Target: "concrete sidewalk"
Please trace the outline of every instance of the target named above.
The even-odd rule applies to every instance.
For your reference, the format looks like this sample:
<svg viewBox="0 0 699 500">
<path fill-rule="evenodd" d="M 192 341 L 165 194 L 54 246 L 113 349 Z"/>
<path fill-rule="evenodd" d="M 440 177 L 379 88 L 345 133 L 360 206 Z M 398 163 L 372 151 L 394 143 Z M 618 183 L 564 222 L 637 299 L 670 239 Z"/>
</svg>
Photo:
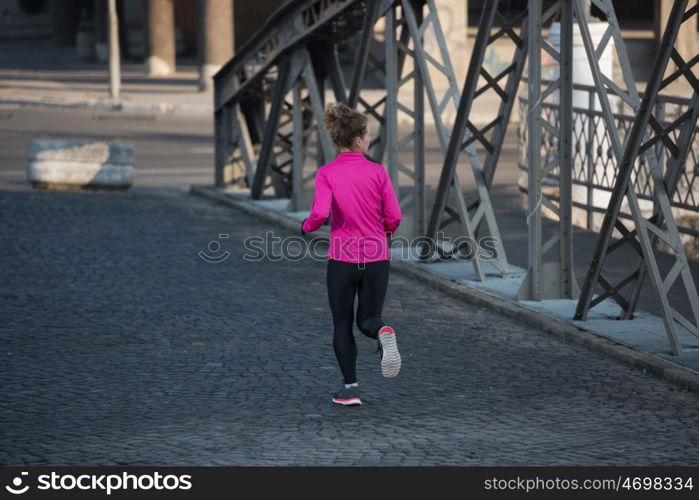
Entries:
<svg viewBox="0 0 699 500">
<path fill-rule="evenodd" d="M 213 116 L 213 91 L 202 92 L 198 91 L 198 72 L 195 60 L 179 62 L 177 74 L 166 77 L 151 77 L 147 75 L 142 64 L 126 62 L 122 66 L 122 78 L 121 99 L 115 100 L 110 99 L 108 69 L 106 64 L 86 62 L 78 60 L 73 47 L 54 47 L 43 41 L 15 41 L 0 44 L 0 103 L 28 106 L 47 106 L 67 108 L 83 108 L 152 113 L 174 113 Z"/>
<path fill-rule="evenodd" d="M 122 64 L 122 81 L 121 96 L 119 100 L 112 100 L 109 96 L 109 78 L 107 64 L 79 61 L 73 47 L 54 47 L 43 41 L 14 41 L 10 43 L 0 44 L 0 104 L 123 111 L 138 113 L 170 113 L 213 117 L 213 89 L 202 93 L 198 89 L 198 68 L 195 60 L 178 60 L 177 74 L 166 77 L 151 77 L 146 74 L 143 64 L 126 62 Z M 494 119 L 500 100 L 494 92 L 488 92 L 474 102 L 472 122 L 484 125 Z M 362 90 L 363 97 L 371 103 L 381 99 L 385 93 L 378 89 Z M 425 115 L 425 124 L 435 124 L 432 114 L 428 108 Z M 335 98 L 329 87 L 325 92 L 327 102 L 334 102 Z M 515 112 L 510 120 L 516 121 L 519 115 Z"/>
<path fill-rule="evenodd" d="M 693 391 L 699 392 L 699 340 L 677 324 L 678 334 L 684 350 L 680 356 L 672 356 L 661 318 L 639 309 L 633 322 L 615 320 L 619 307 L 608 300 L 591 310 L 588 322 L 572 321 L 576 300 L 515 301 L 515 294 L 524 278 L 525 270 L 511 264 L 512 275 L 501 278 L 494 268 L 488 269 L 486 282 L 478 282 L 470 261 L 460 261 L 424 263 L 417 261 L 417 249 L 392 248 L 392 267 L 400 272 L 414 277 L 440 290 L 448 293 L 466 302 L 504 314 L 566 340 L 605 354 L 625 364 L 652 373 Z M 251 200 L 249 190 L 222 190 L 210 186 L 192 185 L 191 192 L 243 210 L 264 220 L 273 222 L 297 233 L 301 221 L 309 215 L 308 211 L 290 212 L 286 210 L 289 199 Z M 316 234 L 329 235 L 329 227 L 324 225 Z"/>
</svg>

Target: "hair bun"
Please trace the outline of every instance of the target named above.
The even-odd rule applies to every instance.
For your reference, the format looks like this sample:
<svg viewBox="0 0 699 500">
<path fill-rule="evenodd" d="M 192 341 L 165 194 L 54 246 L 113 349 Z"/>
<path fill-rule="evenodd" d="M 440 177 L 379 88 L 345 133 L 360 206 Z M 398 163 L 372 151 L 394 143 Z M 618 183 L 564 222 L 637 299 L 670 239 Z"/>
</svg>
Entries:
<svg viewBox="0 0 699 500">
<path fill-rule="evenodd" d="M 351 148 L 353 139 L 357 136 L 361 136 L 365 133 L 368 121 L 367 117 L 343 103 L 331 103 L 326 106 L 324 114 L 324 122 L 336 146 L 341 147 Z"/>
<path fill-rule="evenodd" d="M 341 120 L 345 117 L 351 115 L 354 111 L 349 107 L 342 103 L 332 103 L 327 106 L 325 114 L 326 118 L 335 121 Z"/>
</svg>

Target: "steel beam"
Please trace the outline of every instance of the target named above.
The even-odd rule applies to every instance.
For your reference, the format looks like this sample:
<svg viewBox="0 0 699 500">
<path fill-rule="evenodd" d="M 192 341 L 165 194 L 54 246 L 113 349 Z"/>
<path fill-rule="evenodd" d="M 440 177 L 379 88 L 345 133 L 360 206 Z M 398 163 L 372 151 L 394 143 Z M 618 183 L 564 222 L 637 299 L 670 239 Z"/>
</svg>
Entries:
<svg viewBox="0 0 699 500">
<path fill-rule="evenodd" d="M 673 354 L 680 354 L 682 349 L 675 327 L 675 320 L 699 337 L 699 300 L 671 209 L 669 188 L 654 155 L 654 144 L 660 139 L 678 161 L 670 169 L 679 168 L 679 161 L 683 160 L 685 145 L 679 148 L 669 140 L 669 136 L 653 115 L 659 91 L 666 81 L 663 76 L 670 60 L 678 60 L 674 46 L 681 23 L 697 13 L 696 7 L 685 12 L 687 0 L 678 0 L 673 6 L 661 46 L 643 97 L 639 103 L 635 88 L 629 87 L 626 95 L 637 114 L 624 147 L 613 128 L 609 130 L 613 148 L 619 167 L 614 187 L 592 260 L 575 313 L 575 319 L 585 319 L 594 301 L 592 297 L 595 285 L 599 284 L 607 290 L 604 295 L 614 299 L 622 307 L 622 317 L 631 317 L 634 305 L 617 293 L 622 287 L 632 282 L 631 299 L 637 301 L 638 290 L 644 276 L 648 275 L 661 307 L 661 314 Z M 638 268 L 619 284 L 615 285 L 601 275 L 605 257 L 620 245 L 611 243 L 614 227 L 622 232 L 622 241 L 640 246 L 645 273 Z M 653 192 L 656 212 L 649 221 L 642 216 L 631 177 L 636 160 L 642 153 L 648 158 L 654 186 Z M 670 306 L 668 295 L 669 290 L 680 276 L 692 310 L 693 320 L 688 319 Z M 658 236 L 674 251 L 675 263 L 665 277 L 661 275 L 652 244 Z M 614 86 L 601 78 L 598 71 L 592 71 L 602 103 L 607 128 L 612 121 L 606 98 L 605 85 Z M 619 217 L 621 205 L 625 196 L 629 203 L 635 229 L 628 231 Z M 589 32 L 581 25 L 584 44 L 593 68 L 598 70 Z M 699 86 L 691 72 L 685 72 L 696 93 Z M 689 118 L 694 118 L 694 123 L 687 122 L 686 127 L 696 127 L 696 110 L 690 110 Z M 646 140 L 649 123 L 656 136 Z M 597 3 L 611 9 L 611 4 L 597 0 Z M 677 174 L 669 171 L 671 177 Z"/>
<path fill-rule="evenodd" d="M 301 194 L 302 186 L 304 157 L 303 152 L 304 151 L 303 144 L 304 134 L 302 118 L 303 107 L 303 103 L 301 99 L 301 81 L 296 81 L 293 86 L 293 97 L 292 120 L 293 127 L 292 146 L 292 195 L 288 209 L 293 212 L 300 211 L 299 199 Z"/>
<path fill-rule="evenodd" d="M 484 4 L 478 30 L 454 124 L 449 141 L 426 236 L 426 241 L 421 247 L 420 258 L 427 261 L 435 250 L 444 256 L 449 253 L 433 244 L 438 230 L 450 222 L 453 218 L 442 224 L 443 213 L 460 213 L 447 206 L 450 189 L 462 189 L 455 175 L 459 154 L 465 150 L 469 157 L 477 189 L 478 199 L 468 207 L 467 211 L 472 210 L 485 217 L 475 217 L 466 226 L 466 233 L 471 227 L 474 232 L 471 236 L 475 238 L 479 235 L 479 228 L 486 225 L 490 234 L 495 237 L 498 247 L 496 265 L 504 275 L 509 271 L 505 252 L 489 198 L 489 189 L 503 142 L 512 107 L 516 97 L 516 90 L 520 80 L 526 56 L 526 45 L 521 37 L 514 33 L 513 28 L 525 20 L 525 12 L 510 19 L 499 16 L 498 10 L 503 2 L 497 0 Z M 506 36 L 510 37 L 516 45 L 512 64 L 493 78 L 483 66 L 486 51 L 489 45 Z M 470 119 L 473 101 L 490 89 L 494 89 L 501 99 L 497 117 L 490 123 L 479 129 Z M 478 140 L 486 150 L 485 166 L 481 170 L 474 144 Z M 504 25 L 494 36 L 490 34 L 498 15 Z M 498 83 L 507 76 L 506 90 L 502 91 Z M 478 84 L 481 77 L 485 78 L 486 84 L 478 90 Z M 490 131 L 492 142 L 486 137 Z M 465 136 L 467 141 L 460 141 Z"/>
<path fill-rule="evenodd" d="M 281 60 L 278 70 L 278 75 L 274 85 L 273 98 L 270 111 L 267 117 L 260 155 L 258 161 L 254 179 L 251 188 L 251 195 L 252 199 L 260 199 L 272 157 L 273 147 L 282 110 L 282 106 L 289 82 L 290 67 L 291 63 L 290 59 L 286 58 Z"/>
<path fill-rule="evenodd" d="M 353 74 L 347 104 L 353 108 L 357 105 L 368 58 L 370 43 L 373 38 L 374 28 L 377 14 L 381 0 L 367 0 L 367 7 L 362 28 L 359 49 L 357 50 Z"/>
<path fill-rule="evenodd" d="M 526 112 L 528 140 L 528 196 L 526 220 L 529 228 L 529 249 L 527 274 L 517 294 L 519 300 L 561 299 L 577 297 L 579 290 L 574 274 L 573 254 L 572 203 L 571 189 L 573 162 L 572 146 L 573 130 L 572 94 L 573 90 L 572 76 L 573 16 L 572 0 L 558 0 L 543 13 L 543 1 L 531 0 L 528 8 L 530 20 L 528 35 L 529 55 L 528 108 Z M 558 51 L 541 36 L 542 25 L 551 19 L 556 13 L 560 14 L 561 40 Z M 541 53 L 542 49 L 558 63 L 559 76 L 548 83 L 542 91 L 541 66 Z M 548 98 L 558 95 L 558 124 L 543 118 L 541 112 L 541 104 Z M 544 206 L 558 218 L 558 225 L 545 242 L 541 210 Z M 543 189 L 544 182 L 554 169 L 558 169 L 558 196 L 546 194 Z M 542 133 L 544 129 L 553 140 L 555 154 L 547 157 L 542 161 Z"/>
<path fill-rule="evenodd" d="M 364 0 L 299 0 L 288 2 L 278 9 L 267 21 L 264 28 L 258 32 L 236 52 L 235 56 L 214 75 L 216 89 L 214 103 L 215 110 L 227 103 L 238 100 L 252 87 L 256 86 L 273 67 L 279 64 L 279 59 L 284 57 L 319 31 L 328 27 L 336 33 L 337 40 L 353 35 L 354 31 L 341 28 L 359 15 L 363 15 L 365 7 Z"/>
</svg>

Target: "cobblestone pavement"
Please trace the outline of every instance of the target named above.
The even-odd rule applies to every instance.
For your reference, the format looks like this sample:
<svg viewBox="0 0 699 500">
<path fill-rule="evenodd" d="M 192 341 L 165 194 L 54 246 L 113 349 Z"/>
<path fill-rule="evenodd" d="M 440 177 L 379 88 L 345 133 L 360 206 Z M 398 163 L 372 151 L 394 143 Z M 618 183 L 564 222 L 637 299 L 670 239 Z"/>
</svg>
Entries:
<svg viewBox="0 0 699 500">
<path fill-rule="evenodd" d="M 391 273 L 384 317 L 397 329 L 404 367 L 397 379 L 382 379 L 373 344 L 357 331 L 359 347 L 359 380 L 365 405 L 356 409 L 334 406 L 329 395 L 342 382 L 332 350 L 330 313 L 325 290 L 325 262 L 308 258 L 298 261 L 244 260 L 243 238 L 272 231 L 281 237 L 292 234 L 223 206 L 184 193 L 0 192 L 1 307 L 0 312 L 0 463 L 6 465 L 336 465 L 645 465 L 698 464 L 699 452 L 699 397 L 664 381 L 579 347 L 450 298 L 402 275 Z M 215 239 L 230 256 L 219 264 L 205 262 L 197 254 Z"/>
</svg>

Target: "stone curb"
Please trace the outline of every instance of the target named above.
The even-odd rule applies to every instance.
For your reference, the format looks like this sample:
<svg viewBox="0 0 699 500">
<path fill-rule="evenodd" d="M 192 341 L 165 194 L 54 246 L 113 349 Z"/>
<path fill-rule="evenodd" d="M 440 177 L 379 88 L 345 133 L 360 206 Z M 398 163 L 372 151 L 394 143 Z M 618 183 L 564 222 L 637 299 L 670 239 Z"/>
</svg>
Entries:
<svg viewBox="0 0 699 500">
<path fill-rule="evenodd" d="M 74 100 L 76 101 L 39 98 L 0 98 L 0 104 L 9 105 L 15 105 L 23 107 L 41 107 L 65 109 L 88 109 L 98 111 L 117 111 L 139 113 L 174 114 L 201 116 L 213 116 L 213 105 L 178 104 L 166 103 L 134 103 L 121 101 L 101 100 Z"/>
<path fill-rule="evenodd" d="M 419 280 L 442 292 L 468 303 L 506 315 L 549 334 L 608 356 L 628 366 L 644 370 L 690 391 L 699 392 L 699 372 L 682 366 L 668 360 L 575 326 L 537 311 L 530 309 L 501 297 L 444 276 L 437 275 L 414 264 L 393 260 L 390 266 L 403 274 Z M 201 196 L 239 209 L 262 220 L 275 223 L 300 235 L 300 221 L 279 213 L 253 205 L 245 201 L 234 199 L 218 189 L 210 186 L 191 185 L 190 194 Z"/>
</svg>

